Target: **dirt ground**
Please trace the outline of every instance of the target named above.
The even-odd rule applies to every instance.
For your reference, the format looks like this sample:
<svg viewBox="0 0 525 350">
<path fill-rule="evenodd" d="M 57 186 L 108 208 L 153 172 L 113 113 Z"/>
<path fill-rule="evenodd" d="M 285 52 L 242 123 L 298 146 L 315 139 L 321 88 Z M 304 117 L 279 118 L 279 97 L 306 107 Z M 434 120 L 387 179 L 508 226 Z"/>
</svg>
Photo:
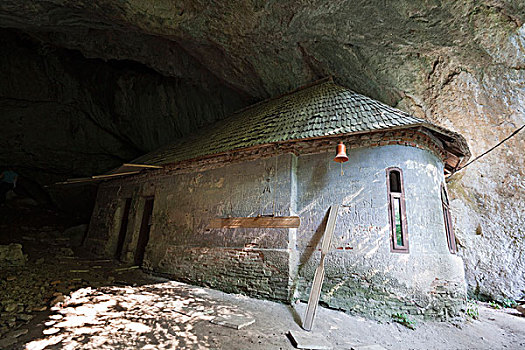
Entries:
<svg viewBox="0 0 525 350">
<path fill-rule="evenodd" d="M 514 309 L 494 309 L 483 303 L 474 304 L 480 313 L 477 320 L 470 318 L 459 324 L 428 322 L 416 323 L 414 331 L 396 322 L 379 322 L 320 307 L 315 320 L 313 332 L 302 331 L 300 324 L 306 308 L 305 304 L 288 305 L 229 294 L 148 275 L 133 266 L 124 266 L 114 260 L 101 260 L 86 254 L 64 231 L 68 226 L 79 224 L 50 211 L 44 211 L 30 206 L 0 207 L 0 244 L 21 243 L 28 258 L 24 266 L 1 268 L 0 273 L 0 349 L 260 349 L 294 349 L 287 333 L 291 330 L 298 333 L 322 338 L 334 349 L 349 349 L 376 344 L 388 349 L 525 349 L 525 318 Z M 240 329 L 231 328 L 223 323 L 248 324 Z"/>
</svg>

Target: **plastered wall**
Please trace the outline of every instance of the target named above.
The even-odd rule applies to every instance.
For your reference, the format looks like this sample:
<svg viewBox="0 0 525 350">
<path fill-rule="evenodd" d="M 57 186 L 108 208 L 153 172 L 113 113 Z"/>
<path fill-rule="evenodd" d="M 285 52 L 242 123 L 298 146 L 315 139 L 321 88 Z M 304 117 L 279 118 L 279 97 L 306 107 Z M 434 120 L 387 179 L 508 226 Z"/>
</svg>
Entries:
<svg viewBox="0 0 525 350">
<path fill-rule="evenodd" d="M 286 301 L 296 298 L 307 300 L 315 269 L 319 264 L 321 240 L 329 207 L 337 202 L 341 205 L 326 265 L 326 272 L 321 301 L 329 306 L 378 318 L 401 312 L 444 319 L 460 315 L 465 303 L 465 283 L 462 260 L 448 251 L 439 190 L 443 179 L 442 163 L 434 154 L 423 149 L 398 145 L 353 149 L 348 153 L 349 161 L 343 165 L 344 175 L 330 153 L 295 156 L 288 154 L 233 164 L 202 171 L 168 174 L 109 182 L 101 186 L 86 246 L 107 256 L 114 255 L 125 198 L 132 198 L 127 234 L 120 259 L 132 263 L 141 219 L 145 196 L 154 195 L 153 223 L 143 265 L 146 269 L 191 283 L 258 297 Z M 390 246 L 386 173 L 387 167 L 400 167 L 403 172 L 405 192 L 408 236 L 410 251 L 406 254 L 392 252 Z M 214 217 L 250 217 L 259 215 L 297 215 L 302 219 L 299 229 L 268 228 L 210 229 L 209 224 Z"/>
<path fill-rule="evenodd" d="M 330 154 L 306 155 L 298 158 L 296 175 L 297 187 L 296 213 L 304 219 L 297 233 L 296 253 L 299 265 L 296 281 L 296 298 L 307 300 L 315 269 L 319 265 L 320 253 L 320 241 L 329 206 L 334 203 L 341 203 L 330 251 L 327 256 L 325 279 L 321 301 L 332 307 L 378 317 L 400 312 L 446 318 L 459 315 L 464 306 L 465 286 L 462 260 L 449 252 L 445 232 L 439 185 L 444 181 L 441 161 L 430 152 L 412 147 L 391 145 L 382 147 L 356 149 L 349 153 L 349 162 L 343 164 L 344 176 L 338 164 L 333 162 Z M 391 252 L 388 210 L 386 171 L 390 166 L 402 169 L 404 181 L 409 254 Z"/>
<path fill-rule="evenodd" d="M 289 266 L 290 246 L 289 229 L 275 228 L 264 228 L 212 229 L 208 227 L 212 218 L 227 217 L 247 217 L 261 215 L 290 216 L 291 190 L 291 154 L 257 160 L 217 168 L 212 170 L 161 177 L 141 182 L 112 182 L 101 187 L 97 204 L 92 220 L 93 224 L 89 234 L 88 245 L 105 247 L 104 252 L 108 255 L 115 251 L 121 216 L 119 208 L 125 206 L 122 198 L 129 197 L 133 198 L 127 234 L 121 260 L 132 262 L 138 234 L 143 203 L 144 188 L 155 187 L 147 195 L 154 194 L 153 222 L 143 264 L 144 268 L 181 280 L 233 292 L 248 294 L 270 299 L 287 300 L 291 297 Z"/>
</svg>

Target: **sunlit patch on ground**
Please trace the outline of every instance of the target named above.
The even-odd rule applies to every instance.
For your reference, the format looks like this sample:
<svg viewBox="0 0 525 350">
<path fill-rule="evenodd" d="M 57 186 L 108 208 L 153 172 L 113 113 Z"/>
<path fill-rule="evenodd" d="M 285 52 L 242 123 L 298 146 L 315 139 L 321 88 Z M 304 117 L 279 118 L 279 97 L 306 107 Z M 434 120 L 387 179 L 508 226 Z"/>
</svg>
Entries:
<svg viewBox="0 0 525 350">
<path fill-rule="evenodd" d="M 296 304 L 293 308 L 283 304 L 224 293 L 218 291 L 196 287 L 173 281 L 138 286 L 109 286 L 96 289 L 84 288 L 71 293 L 64 301 L 52 308 L 52 313 L 42 323 L 45 327 L 40 337 L 25 344 L 22 348 L 29 350 L 44 349 L 229 349 L 294 349 L 286 335 L 289 330 L 305 336 L 312 335 L 324 339 L 336 349 L 349 349 L 355 346 L 377 344 L 387 349 L 431 349 L 436 348 L 473 349 L 525 348 L 525 317 L 521 317 L 516 310 L 496 310 L 479 305 L 479 320 L 469 320 L 460 326 L 442 322 L 431 322 L 417 323 L 414 331 L 395 322 L 378 322 L 319 307 L 311 334 L 300 329 L 301 317 L 305 311 L 305 303 Z"/>
<path fill-rule="evenodd" d="M 45 324 L 43 334 L 48 336 L 26 344 L 26 349 L 31 350 L 43 349 L 51 345 L 65 349 L 88 348 L 114 348 L 118 347 L 162 349 L 167 348 L 176 348 L 207 349 L 213 346 L 206 335 L 194 332 L 195 324 L 207 323 L 217 317 L 228 315 L 250 318 L 249 314 L 240 310 L 235 306 L 222 304 L 211 298 L 204 298 L 207 294 L 204 290 L 197 288 L 190 288 L 178 282 L 166 282 L 133 288 L 129 287 L 105 287 L 98 289 L 85 288 L 75 291 L 63 302 L 52 308 L 53 314 Z"/>
</svg>

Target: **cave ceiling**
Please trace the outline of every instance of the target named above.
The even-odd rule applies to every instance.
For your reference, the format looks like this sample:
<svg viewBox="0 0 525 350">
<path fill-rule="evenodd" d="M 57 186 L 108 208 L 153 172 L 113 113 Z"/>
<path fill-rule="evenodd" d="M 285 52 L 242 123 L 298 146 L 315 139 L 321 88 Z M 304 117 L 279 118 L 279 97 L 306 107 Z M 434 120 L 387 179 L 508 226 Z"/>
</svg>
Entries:
<svg viewBox="0 0 525 350">
<path fill-rule="evenodd" d="M 118 1 L 98 0 L 84 1 L 52 0 L 48 1 L 4 0 L 0 7 L 0 26 L 20 30 L 38 40 L 58 47 L 79 50 L 85 57 L 137 61 L 167 76 L 183 78 L 202 86 L 209 84 L 210 80 L 217 79 L 240 94 L 256 100 L 279 94 L 326 75 L 333 75 L 344 84 L 358 91 L 394 105 L 406 95 L 413 93 L 440 60 L 461 62 L 452 69 L 474 70 L 490 64 L 519 65 L 513 57 L 497 58 L 497 42 L 488 36 L 505 39 L 509 32 L 523 24 L 525 4 L 520 1 L 302 1 L 221 1 L 212 3 L 205 1 Z"/>
</svg>

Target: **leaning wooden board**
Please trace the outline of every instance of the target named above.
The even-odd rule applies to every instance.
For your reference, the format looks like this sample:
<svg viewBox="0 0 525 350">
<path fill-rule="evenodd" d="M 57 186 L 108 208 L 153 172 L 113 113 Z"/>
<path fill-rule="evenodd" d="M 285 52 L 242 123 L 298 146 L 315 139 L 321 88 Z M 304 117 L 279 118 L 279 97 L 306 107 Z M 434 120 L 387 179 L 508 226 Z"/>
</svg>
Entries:
<svg viewBox="0 0 525 350">
<path fill-rule="evenodd" d="M 285 217 L 243 217 L 221 218 L 215 218 L 210 221 L 209 228 L 298 228 L 300 224 L 300 218 L 297 216 L 289 216 Z"/>
<path fill-rule="evenodd" d="M 324 264 L 326 255 L 328 252 L 332 236 L 334 231 L 339 205 L 331 205 L 329 215 L 323 238 L 321 250 L 321 258 L 320 263 L 315 272 L 313 284 L 309 298 L 308 304 L 302 327 L 309 332 L 312 328 L 313 323 L 319 300 L 325 271 Z"/>
</svg>

